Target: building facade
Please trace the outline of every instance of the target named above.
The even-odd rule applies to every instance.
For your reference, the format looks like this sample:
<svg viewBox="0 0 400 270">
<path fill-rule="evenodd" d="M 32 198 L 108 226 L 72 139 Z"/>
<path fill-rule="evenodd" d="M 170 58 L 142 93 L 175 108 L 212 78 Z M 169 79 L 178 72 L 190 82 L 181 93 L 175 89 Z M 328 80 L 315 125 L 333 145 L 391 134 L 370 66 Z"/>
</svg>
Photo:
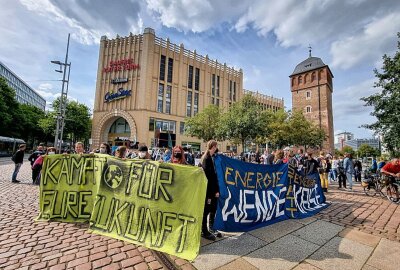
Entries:
<svg viewBox="0 0 400 270">
<path fill-rule="evenodd" d="M 335 137 L 335 149 L 342 150 L 342 148 L 346 145 L 345 142 L 349 140 L 353 140 L 354 138 L 354 134 L 350 132 L 348 132 L 344 131 L 346 132 L 341 132 L 336 134 Z"/>
<path fill-rule="evenodd" d="M 32 88 L 27 84 L 6 66 L 0 61 L 0 76 L 6 79 L 7 83 L 10 87 L 16 91 L 16 98 L 19 103 L 24 104 L 29 104 L 37 107 L 44 111 L 46 104 L 46 100 L 41 96 Z"/>
<path fill-rule="evenodd" d="M 311 120 L 313 122 L 320 128 L 324 130 L 326 134 L 326 139 L 323 143 L 322 148 L 327 151 L 333 152 L 334 148 L 334 135 L 332 101 L 333 85 L 332 83 L 333 75 L 328 66 L 319 58 L 311 56 L 311 50 L 308 58 L 297 65 L 290 77 L 290 81 L 292 96 L 292 110 L 302 110 L 307 119 Z"/>
<path fill-rule="evenodd" d="M 381 147 L 379 139 L 371 138 L 369 139 L 353 139 L 344 141 L 344 145 L 349 146 L 355 151 L 359 151 L 358 150 L 361 145 L 366 144 L 380 151 Z"/>
<path fill-rule="evenodd" d="M 284 108 L 284 99 L 282 98 L 278 98 L 260 93 L 258 91 L 254 91 L 243 89 L 244 94 L 250 94 L 257 99 L 258 102 L 262 110 L 271 110 L 275 112 L 279 110 Z"/>
<path fill-rule="evenodd" d="M 195 151 L 205 149 L 205 143 L 198 139 L 184 134 L 185 118 L 194 116 L 210 104 L 214 104 L 226 109 L 233 103 L 241 99 L 244 93 L 243 88 L 243 72 L 232 68 L 184 48 L 183 44 L 177 45 L 156 36 L 154 30 L 146 27 L 143 34 L 109 39 L 105 35 L 101 38 L 93 118 L 92 141 L 92 148 L 97 148 L 101 142 L 107 142 L 113 145 L 120 145 L 129 142 L 131 146 L 139 143 L 154 147 L 167 147 L 172 141 L 172 145 L 190 145 Z M 228 141 L 219 143 L 219 147 L 223 152 L 234 148 Z M 272 102 L 271 105 L 277 106 L 278 102 Z"/>
</svg>

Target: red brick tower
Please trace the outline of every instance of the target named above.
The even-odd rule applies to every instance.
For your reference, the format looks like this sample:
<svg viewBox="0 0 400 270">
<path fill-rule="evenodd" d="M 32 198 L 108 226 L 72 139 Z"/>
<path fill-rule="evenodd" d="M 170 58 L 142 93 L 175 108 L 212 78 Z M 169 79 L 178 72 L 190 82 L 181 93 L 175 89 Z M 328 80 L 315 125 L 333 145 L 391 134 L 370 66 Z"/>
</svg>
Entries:
<svg viewBox="0 0 400 270">
<path fill-rule="evenodd" d="M 332 78 L 334 77 L 328 65 L 324 64 L 320 58 L 311 56 L 311 48 L 310 46 L 309 56 L 307 59 L 298 64 L 290 76 L 290 80 L 292 96 L 292 109 L 295 110 L 301 109 L 306 117 L 308 119 L 312 121 L 321 128 L 324 129 L 327 137 L 323 144 L 323 150 L 334 153 L 334 134 L 333 121 L 332 98 L 333 89 Z"/>
</svg>

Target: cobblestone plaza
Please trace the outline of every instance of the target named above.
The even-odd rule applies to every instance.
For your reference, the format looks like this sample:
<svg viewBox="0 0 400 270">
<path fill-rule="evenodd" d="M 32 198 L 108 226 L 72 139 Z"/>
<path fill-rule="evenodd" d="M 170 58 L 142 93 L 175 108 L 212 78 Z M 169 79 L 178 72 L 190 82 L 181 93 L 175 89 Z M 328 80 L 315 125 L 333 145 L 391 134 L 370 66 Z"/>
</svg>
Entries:
<svg viewBox="0 0 400 270">
<path fill-rule="evenodd" d="M 400 205 L 389 203 L 385 198 L 365 196 L 358 185 L 353 193 L 337 190 L 337 186 L 332 185 L 326 196 L 331 205 L 313 217 L 301 220 L 289 220 L 246 233 L 227 235 L 215 242 L 202 239 L 200 254 L 193 263 L 169 255 L 167 263 L 151 250 L 110 238 L 90 233 L 87 224 L 76 224 L 56 222 L 36 222 L 34 218 L 38 215 L 39 187 L 31 185 L 31 172 L 28 161 L 23 164 L 19 176 L 20 184 L 13 184 L 10 180 L 14 165 L 7 159 L 0 159 L 0 197 L 2 201 L 0 208 L 0 269 L 185 269 L 365 269 L 396 269 L 400 262 Z"/>
</svg>

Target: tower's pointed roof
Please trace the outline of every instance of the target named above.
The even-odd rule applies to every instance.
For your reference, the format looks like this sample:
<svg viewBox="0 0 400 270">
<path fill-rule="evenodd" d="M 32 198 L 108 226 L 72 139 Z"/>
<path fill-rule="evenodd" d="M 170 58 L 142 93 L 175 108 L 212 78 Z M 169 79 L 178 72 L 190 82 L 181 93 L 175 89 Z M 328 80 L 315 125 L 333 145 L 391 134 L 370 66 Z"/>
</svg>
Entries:
<svg viewBox="0 0 400 270">
<path fill-rule="evenodd" d="M 304 72 L 316 69 L 326 66 L 322 60 L 321 58 L 315 57 L 310 56 L 305 60 L 298 64 L 295 68 L 291 76 L 302 73 L 304 73 Z"/>
</svg>

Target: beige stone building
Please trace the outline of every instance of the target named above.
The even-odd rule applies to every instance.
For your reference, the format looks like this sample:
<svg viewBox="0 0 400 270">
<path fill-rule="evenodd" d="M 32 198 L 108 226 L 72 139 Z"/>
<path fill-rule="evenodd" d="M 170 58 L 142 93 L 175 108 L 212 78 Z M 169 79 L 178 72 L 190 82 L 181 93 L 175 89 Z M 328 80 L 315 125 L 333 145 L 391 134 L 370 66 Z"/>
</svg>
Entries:
<svg viewBox="0 0 400 270">
<path fill-rule="evenodd" d="M 297 65 L 290 77 L 292 97 L 292 110 L 301 109 L 306 117 L 315 123 L 319 127 L 325 130 L 327 137 L 323 144 L 323 150 L 334 152 L 334 136 L 333 119 L 332 100 L 333 86 L 332 81 L 333 75 L 328 65 L 324 64 L 320 58 L 315 57 L 311 57 L 311 50 L 308 58 Z"/>
<path fill-rule="evenodd" d="M 162 147 L 168 146 L 168 141 L 172 141 L 173 145 L 190 145 L 195 150 L 205 149 L 205 143 L 198 139 L 184 135 L 185 118 L 193 116 L 211 103 L 227 109 L 231 103 L 240 100 L 244 94 L 243 85 L 243 72 L 198 54 L 194 51 L 186 50 L 183 44 L 177 45 L 156 36 L 154 30 L 146 27 L 143 34 L 109 39 L 103 35 L 101 39 L 94 107 L 92 137 L 92 148 L 97 148 L 101 142 L 107 142 L 113 145 L 125 144 L 131 146 L 143 143 L 151 147 L 157 146 Z M 275 99 L 263 98 L 262 102 L 275 107 L 282 103 L 275 102 Z M 218 145 L 223 152 L 233 148 L 228 141 Z"/>
<path fill-rule="evenodd" d="M 284 99 L 282 98 L 278 98 L 260 93 L 258 91 L 254 91 L 243 89 L 244 94 L 250 94 L 253 96 L 257 99 L 260 106 L 263 110 L 271 110 L 275 112 L 279 110 L 284 108 Z"/>
</svg>

